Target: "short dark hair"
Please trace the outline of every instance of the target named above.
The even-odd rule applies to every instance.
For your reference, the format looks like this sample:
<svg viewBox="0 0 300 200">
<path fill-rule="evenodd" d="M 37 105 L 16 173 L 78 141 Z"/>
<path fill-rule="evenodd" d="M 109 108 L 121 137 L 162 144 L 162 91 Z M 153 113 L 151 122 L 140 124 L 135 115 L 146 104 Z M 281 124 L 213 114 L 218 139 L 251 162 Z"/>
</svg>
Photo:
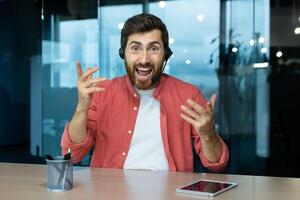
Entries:
<svg viewBox="0 0 300 200">
<path fill-rule="evenodd" d="M 121 31 L 121 42 L 120 40 L 122 50 L 125 51 L 126 46 L 128 41 L 128 37 L 133 34 L 138 33 L 142 33 L 151 31 L 155 29 L 157 29 L 161 31 L 161 37 L 165 51 L 168 50 L 169 46 L 169 37 L 168 32 L 166 26 L 162 21 L 161 19 L 151 14 L 147 14 L 143 13 L 144 14 L 139 14 L 127 19 Z"/>
</svg>

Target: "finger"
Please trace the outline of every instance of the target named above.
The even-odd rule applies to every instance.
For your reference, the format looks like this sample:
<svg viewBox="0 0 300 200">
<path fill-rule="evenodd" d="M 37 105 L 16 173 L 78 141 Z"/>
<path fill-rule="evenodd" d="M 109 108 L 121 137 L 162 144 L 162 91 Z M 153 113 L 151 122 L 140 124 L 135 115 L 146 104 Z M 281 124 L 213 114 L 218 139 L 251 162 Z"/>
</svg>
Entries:
<svg viewBox="0 0 300 200">
<path fill-rule="evenodd" d="M 98 72 L 98 67 L 91 67 L 93 68 L 89 68 L 82 74 L 81 79 L 84 80 L 88 80 L 86 79 L 92 78 L 92 74 L 96 72 L 97 70 Z"/>
<path fill-rule="evenodd" d="M 91 81 L 93 79 L 92 75 L 89 75 L 85 81 L 86 82 Z M 87 87 L 88 87 L 88 86 L 87 85 Z"/>
<path fill-rule="evenodd" d="M 204 111 L 205 113 L 205 109 L 194 101 L 190 99 L 188 99 L 187 102 L 188 104 L 192 106 L 192 107 L 197 113 L 201 115 Z"/>
<path fill-rule="evenodd" d="M 216 100 L 217 96 L 215 93 L 213 94 L 212 95 L 210 99 L 212 109 L 214 110 Z"/>
<path fill-rule="evenodd" d="M 87 81 L 86 81 L 84 86 L 86 87 L 90 87 L 96 85 L 94 84 L 99 83 L 107 79 L 105 78 L 107 77 L 101 77 L 99 78 L 91 79 Z"/>
<path fill-rule="evenodd" d="M 181 109 L 186 113 L 195 119 L 199 119 L 200 117 L 198 114 L 187 107 L 183 105 L 181 105 Z"/>
<path fill-rule="evenodd" d="M 213 94 L 210 99 L 211 100 L 207 102 L 207 110 L 211 115 L 214 111 L 214 108 L 216 100 L 216 94 Z"/>
<path fill-rule="evenodd" d="M 207 114 L 208 112 L 211 116 L 214 111 L 214 109 L 211 102 L 209 102 L 211 101 L 207 102 L 207 107 L 206 105 Z"/>
<path fill-rule="evenodd" d="M 194 126 L 196 122 L 195 120 L 191 118 L 186 115 L 181 113 L 180 115 L 182 119 L 183 119 L 190 124 Z"/>
<path fill-rule="evenodd" d="M 83 73 L 82 68 L 79 60 L 78 62 L 77 60 L 76 65 L 77 73 L 78 79 Z"/>
<path fill-rule="evenodd" d="M 100 92 L 105 91 L 105 88 L 97 87 L 91 87 L 87 89 L 87 93 L 90 94 L 92 94 L 96 92 Z"/>
</svg>

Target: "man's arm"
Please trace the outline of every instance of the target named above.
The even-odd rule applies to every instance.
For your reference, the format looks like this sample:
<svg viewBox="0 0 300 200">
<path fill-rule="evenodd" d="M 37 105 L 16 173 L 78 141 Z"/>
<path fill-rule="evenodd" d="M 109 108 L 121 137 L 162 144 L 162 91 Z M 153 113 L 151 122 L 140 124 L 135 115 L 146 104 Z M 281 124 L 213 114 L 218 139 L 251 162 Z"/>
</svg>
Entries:
<svg viewBox="0 0 300 200">
<path fill-rule="evenodd" d="M 83 142 L 87 135 L 87 112 L 85 111 L 76 110 L 70 122 L 68 127 L 69 135 L 70 138 L 73 143 L 79 143 Z"/>
<path fill-rule="evenodd" d="M 76 110 L 70 122 L 68 127 L 69 135 L 70 138 L 73 143 L 79 143 L 83 142 L 87 135 L 87 115 L 93 93 L 98 92 L 104 91 L 104 88 L 98 87 L 94 87 L 96 83 L 98 83 L 106 79 L 104 77 L 100 78 L 96 78 L 94 79 L 92 78 L 92 74 L 99 70 L 98 69 L 97 67 L 89 68 L 87 71 L 83 72 L 81 65 L 79 62 L 76 63 L 77 67 L 77 72 L 78 78 L 77 82 L 78 94 L 78 101 L 77 105 Z"/>
<path fill-rule="evenodd" d="M 213 114 L 214 106 L 216 99 L 215 93 L 207 103 L 205 108 L 194 101 L 190 99 L 187 100 L 187 104 L 192 107 L 190 109 L 188 106 L 182 105 L 181 108 L 184 113 L 180 114 L 182 118 L 193 126 L 200 138 L 201 144 L 202 149 L 204 157 L 211 163 L 216 163 L 220 160 L 222 153 L 222 144 L 220 139 L 214 129 Z"/>
<path fill-rule="evenodd" d="M 213 133 L 210 134 L 212 135 L 205 137 L 201 137 L 201 144 L 203 153 L 205 157 L 209 162 L 214 163 L 218 162 L 220 159 L 222 151 L 221 144 L 221 142 L 219 138 L 215 132 Z"/>
</svg>

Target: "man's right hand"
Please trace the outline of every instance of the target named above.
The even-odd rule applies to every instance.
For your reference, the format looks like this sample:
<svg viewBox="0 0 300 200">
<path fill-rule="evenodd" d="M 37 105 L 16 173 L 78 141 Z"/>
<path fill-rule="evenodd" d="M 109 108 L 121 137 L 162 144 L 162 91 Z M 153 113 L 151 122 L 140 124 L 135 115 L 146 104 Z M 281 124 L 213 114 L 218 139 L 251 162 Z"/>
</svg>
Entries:
<svg viewBox="0 0 300 200">
<path fill-rule="evenodd" d="M 69 136 L 72 142 L 77 143 L 83 142 L 87 135 L 87 112 L 91 102 L 91 100 L 93 93 L 98 92 L 104 91 L 104 88 L 102 88 L 98 86 L 95 85 L 105 80 L 105 78 L 104 77 L 92 79 L 92 74 L 99 70 L 98 69 L 97 67 L 90 68 L 83 72 L 80 62 L 76 62 L 77 67 L 77 71 L 78 79 L 77 83 L 78 91 L 78 101 L 76 111 L 75 111 L 71 120 L 68 126 Z"/>
<path fill-rule="evenodd" d="M 98 67 L 96 67 L 88 68 L 84 73 L 83 71 L 80 63 L 79 61 L 76 63 L 77 67 L 77 73 L 78 81 L 77 79 L 78 97 L 78 101 L 76 111 L 85 112 L 87 112 L 88 109 L 91 101 L 92 96 L 94 92 L 100 92 L 105 90 L 106 89 L 100 87 L 96 87 L 96 83 L 97 84 L 107 79 L 104 77 L 96 78 L 92 79 L 92 74 L 98 71 Z"/>
</svg>

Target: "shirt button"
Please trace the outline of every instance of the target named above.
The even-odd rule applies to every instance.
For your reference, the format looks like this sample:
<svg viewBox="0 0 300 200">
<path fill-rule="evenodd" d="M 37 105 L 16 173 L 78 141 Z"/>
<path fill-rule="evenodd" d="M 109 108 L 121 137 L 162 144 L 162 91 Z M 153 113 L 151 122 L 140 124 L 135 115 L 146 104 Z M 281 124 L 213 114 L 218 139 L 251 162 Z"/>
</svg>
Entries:
<svg viewBox="0 0 300 200">
<path fill-rule="evenodd" d="M 128 133 L 131 134 L 133 132 L 130 130 L 128 130 Z"/>
<path fill-rule="evenodd" d="M 124 152 L 122 152 L 122 155 L 125 156 L 127 154 Z"/>
<path fill-rule="evenodd" d="M 135 97 L 137 97 L 137 94 L 132 95 Z"/>
<path fill-rule="evenodd" d="M 136 111 L 138 108 L 136 107 L 132 108 Z"/>
</svg>

